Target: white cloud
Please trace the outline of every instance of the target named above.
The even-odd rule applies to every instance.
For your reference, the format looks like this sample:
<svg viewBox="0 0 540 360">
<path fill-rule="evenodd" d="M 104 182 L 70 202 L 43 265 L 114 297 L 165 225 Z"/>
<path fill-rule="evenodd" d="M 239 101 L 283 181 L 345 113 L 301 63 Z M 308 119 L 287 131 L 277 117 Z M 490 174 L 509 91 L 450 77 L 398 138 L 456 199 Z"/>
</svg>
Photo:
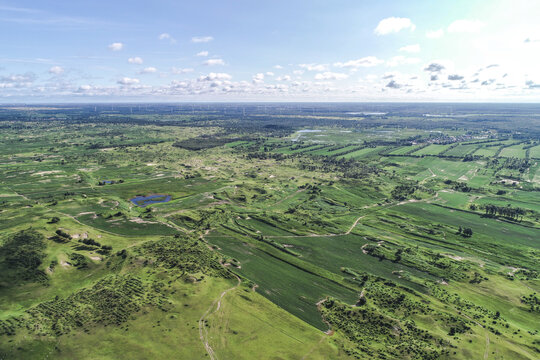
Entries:
<svg viewBox="0 0 540 360">
<path fill-rule="evenodd" d="M 49 69 L 49 73 L 56 75 L 62 74 L 64 71 L 64 69 L 62 67 L 58 66 L 54 66 Z"/>
<path fill-rule="evenodd" d="M 214 38 L 211 36 L 198 36 L 196 37 L 192 37 L 191 41 L 194 43 L 206 43 L 212 41 Z"/>
<path fill-rule="evenodd" d="M 209 55 L 209 52 L 207 51 L 201 51 L 197 53 L 196 56 L 201 57 L 205 57 Z"/>
<path fill-rule="evenodd" d="M 465 33 L 478 32 L 481 28 L 485 26 L 485 24 L 478 20 L 469 20 L 463 19 L 461 20 L 457 20 L 451 23 L 448 27 L 448 32 L 453 33 Z"/>
<path fill-rule="evenodd" d="M 382 63 L 385 62 L 373 56 L 368 56 L 359 59 L 353 60 L 348 61 L 343 63 L 341 62 L 337 62 L 332 65 L 336 66 L 334 67 L 347 68 L 372 67 Z"/>
<path fill-rule="evenodd" d="M 158 36 L 159 41 L 160 40 L 168 40 L 172 43 L 176 43 L 176 39 L 175 39 L 168 33 L 163 33 Z"/>
<path fill-rule="evenodd" d="M 416 64 L 420 62 L 421 61 L 419 58 L 415 58 L 402 56 L 401 55 L 399 56 L 395 56 L 386 62 L 387 66 L 396 67 L 394 66 L 407 65 Z"/>
<path fill-rule="evenodd" d="M 287 75 L 282 75 L 284 76 L 280 76 L 275 79 L 278 81 L 289 81 L 291 80 L 291 76 Z"/>
<path fill-rule="evenodd" d="M 426 32 L 426 37 L 432 39 L 440 38 L 444 35 L 444 31 L 443 29 L 439 29 L 437 30 L 430 30 Z"/>
<path fill-rule="evenodd" d="M 399 50 L 400 51 L 411 53 L 416 53 L 420 52 L 420 46 L 419 44 L 415 44 L 413 45 L 409 45 L 401 47 Z"/>
<path fill-rule="evenodd" d="M 283 66 L 279 65 L 274 65 L 274 68 L 277 69 L 283 69 Z"/>
<path fill-rule="evenodd" d="M 253 83 L 257 84 L 265 82 L 264 81 L 264 77 L 266 76 L 262 73 L 256 73 L 258 74 L 254 75 L 252 79 Z"/>
<path fill-rule="evenodd" d="M 155 67 L 147 67 L 145 68 L 141 71 L 139 72 L 142 74 L 154 73 L 158 71 L 157 70 Z"/>
<path fill-rule="evenodd" d="M 0 88 L 19 88 L 30 87 L 36 79 L 36 75 L 32 72 L 28 72 L 24 74 L 17 74 L 6 76 L 0 76 Z"/>
<path fill-rule="evenodd" d="M 135 78 L 123 77 L 117 81 L 118 84 L 126 86 L 139 84 L 140 80 Z"/>
<path fill-rule="evenodd" d="M 396 33 L 402 30 L 407 29 L 414 30 L 416 26 L 412 23 L 410 19 L 408 18 L 389 17 L 384 19 L 379 22 L 378 26 L 374 30 L 375 34 L 380 35 L 384 35 L 392 33 Z"/>
<path fill-rule="evenodd" d="M 298 75 L 299 76 L 303 74 L 304 74 L 304 70 L 294 70 L 293 73 L 294 75 Z"/>
<path fill-rule="evenodd" d="M 205 61 L 204 60 L 203 65 L 210 66 L 221 65 L 225 65 L 225 64 L 224 60 L 220 59 L 209 59 Z"/>
<path fill-rule="evenodd" d="M 141 64 L 143 63 L 143 59 L 139 57 L 130 57 L 128 60 L 129 63 L 134 64 Z"/>
<path fill-rule="evenodd" d="M 309 71 L 323 71 L 328 69 L 328 65 L 324 64 L 299 64 L 299 68 L 300 67 Z"/>
<path fill-rule="evenodd" d="M 208 75 L 200 76 L 198 79 L 199 82 L 203 81 L 207 81 L 226 80 L 231 80 L 232 78 L 232 76 L 226 73 L 209 73 Z"/>
<path fill-rule="evenodd" d="M 272 72 L 266 72 L 266 75 L 269 76 L 273 76 L 276 75 Z"/>
<path fill-rule="evenodd" d="M 172 73 L 177 74 L 183 74 L 192 72 L 195 70 L 192 68 L 178 68 L 174 67 L 171 69 Z"/>
<path fill-rule="evenodd" d="M 315 79 L 318 80 L 342 80 L 348 78 L 348 74 L 329 72 L 325 72 L 323 73 L 319 73 L 315 75 Z"/>
<path fill-rule="evenodd" d="M 124 45 L 124 44 L 120 42 L 116 42 L 111 44 L 107 47 L 112 51 L 119 51 L 123 49 Z"/>
</svg>

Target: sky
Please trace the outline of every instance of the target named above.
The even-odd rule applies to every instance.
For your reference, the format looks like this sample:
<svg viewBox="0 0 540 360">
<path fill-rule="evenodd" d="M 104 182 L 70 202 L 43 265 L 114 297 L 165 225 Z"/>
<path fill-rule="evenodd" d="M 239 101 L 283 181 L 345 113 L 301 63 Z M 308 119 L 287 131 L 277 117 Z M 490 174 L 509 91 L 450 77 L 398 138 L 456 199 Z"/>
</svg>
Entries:
<svg viewBox="0 0 540 360">
<path fill-rule="evenodd" d="M 540 0 L 370 0 L 280 0 L 264 1 L 242 0 L 174 0 L 130 1 L 28 0 L 0 1 L 0 103 L 96 102 L 280 101 L 449 101 L 540 102 Z"/>
</svg>

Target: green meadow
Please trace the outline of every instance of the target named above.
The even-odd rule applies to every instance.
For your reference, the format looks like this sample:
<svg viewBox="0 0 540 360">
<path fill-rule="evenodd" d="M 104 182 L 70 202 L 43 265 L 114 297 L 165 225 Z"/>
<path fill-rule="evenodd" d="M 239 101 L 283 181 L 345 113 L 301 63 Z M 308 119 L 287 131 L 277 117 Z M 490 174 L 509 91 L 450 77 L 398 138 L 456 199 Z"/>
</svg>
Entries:
<svg viewBox="0 0 540 360">
<path fill-rule="evenodd" d="M 214 106 L 173 114 L 158 106 L 150 113 L 132 115 L 127 108 L 96 115 L 83 106 L 52 111 L 2 110 L 0 144 L 0 266 L 0 359 L 146 359 L 150 358 L 237 359 L 538 359 L 540 322 L 540 153 L 536 131 L 523 132 L 530 119 L 517 116 L 501 122 L 485 117 L 425 117 L 426 111 L 380 114 L 333 111 L 260 114 L 254 107 L 248 114 L 226 112 Z M 135 197 L 155 196 L 156 203 L 131 201 Z"/>
</svg>

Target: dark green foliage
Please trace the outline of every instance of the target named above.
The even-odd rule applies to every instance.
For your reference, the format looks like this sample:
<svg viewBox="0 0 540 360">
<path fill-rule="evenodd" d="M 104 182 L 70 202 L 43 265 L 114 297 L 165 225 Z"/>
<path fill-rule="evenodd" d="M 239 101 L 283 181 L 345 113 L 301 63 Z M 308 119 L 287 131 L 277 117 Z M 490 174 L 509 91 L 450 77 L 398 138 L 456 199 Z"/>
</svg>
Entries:
<svg viewBox="0 0 540 360">
<path fill-rule="evenodd" d="M 77 253 L 74 253 L 70 254 L 70 261 L 72 265 L 78 269 L 84 269 L 88 267 L 88 260 L 84 255 Z"/>
<path fill-rule="evenodd" d="M 99 247 L 102 245 L 100 243 L 90 238 L 86 239 L 84 239 L 78 240 L 81 242 L 87 245 Z"/>
<path fill-rule="evenodd" d="M 47 276 L 40 268 L 45 257 L 45 253 L 46 245 L 44 236 L 36 231 L 31 229 L 21 231 L 10 237 L 0 248 L 0 270 L 3 286 L 11 286 L 30 281 L 36 281 L 43 282 L 47 280 Z"/>
<path fill-rule="evenodd" d="M 79 291 L 63 299 L 57 297 L 52 300 L 44 302 L 26 311 L 26 315 L 16 318 L 11 318 L 0 322 L 0 334 L 14 334 L 18 328 L 23 326 L 39 335 L 50 335 L 59 336 L 68 333 L 77 328 L 82 328 L 87 331 L 97 325 L 107 326 L 112 324 L 117 326 L 128 320 L 130 316 L 138 312 L 144 305 L 152 305 L 165 308 L 166 304 L 162 292 L 160 283 L 143 282 L 140 278 L 130 276 L 109 276 L 90 287 Z"/>
<path fill-rule="evenodd" d="M 473 234 L 473 232 L 471 228 L 464 228 L 462 231 L 462 235 L 465 237 L 471 237 Z"/>
<path fill-rule="evenodd" d="M 56 234 L 61 237 L 67 239 L 71 239 L 71 235 L 70 235 L 62 230 L 61 229 L 57 229 L 59 230 L 56 230 Z"/>
<path fill-rule="evenodd" d="M 401 201 L 406 199 L 412 195 L 417 189 L 417 186 L 412 184 L 404 184 L 396 186 L 392 191 L 391 194 L 392 198 L 397 199 L 395 200 Z"/>
<path fill-rule="evenodd" d="M 324 317 L 328 322 L 339 329 L 348 339 L 354 343 L 355 347 L 346 347 L 345 351 L 350 355 L 360 359 L 438 359 L 445 350 L 433 337 L 430 333 L 419 328 L 415 325 L 414 321 L 410 320 L 401 323 L 395 319 L 380 312 L 376 309 L 366 305 L 354 308 L 334 299 L 327 299 L 320 308 Z"/>
<path fill-rule="evenodd" d="M 524 304 L 529 306 L 529 311 L 532 312 L 539 312 L 540 314 L 540 299 L 536 293 L 533 293 L 527 296 L 522 296 L 520 300 Z"/>
<path fill-rule="evenodd" d="M 482 208 L 485 210 L 485 215 L 490 216 L 499 216 L 513 220 L 517 220 L 520 216 L 523 217 L 528 211 L 524 209 L 517 207 L 513 207 L 509 205 L 505 206 L 500 206 L 493 204 L 487 204 L 479 206 Z"/>
<path fill-rule="evenodd" d="M 244 140 L 249 140 L 249 138 L 240 137 L 234 138 L 230 138 L 215 136 L 207 135 L 209 136 L 202 136 L 198 138 L 192 138 L 180 141 L 175 142 L 172 146 L 176 147 L 194 151 L 213 148 L 215 147 L 222 146 L 228 143 Z"/>
<path fill-rule="evenodd" d="M 60 220 L 60 218 L 58 217 L 52 217 L 50 221 L 48 223 L 52 224 L 54 223 L 58 223 Z"/>
<path fill-rule="evenodd" d="M 215 275 L 227 277 L 232 277 L 219 263 L 219 256 L 213 252 L 201 241 L 195 238 L 187 236 L 181 237 L 173 237 L 163 238 L 157 241 L 147 243 L 133 250 L 137 255 L 142 256 L 151 264 L 169 269 L 174 269 L 182 271 L 184 273 L 194 273 L 201 272 L 210 275 Z"/>
</svg>

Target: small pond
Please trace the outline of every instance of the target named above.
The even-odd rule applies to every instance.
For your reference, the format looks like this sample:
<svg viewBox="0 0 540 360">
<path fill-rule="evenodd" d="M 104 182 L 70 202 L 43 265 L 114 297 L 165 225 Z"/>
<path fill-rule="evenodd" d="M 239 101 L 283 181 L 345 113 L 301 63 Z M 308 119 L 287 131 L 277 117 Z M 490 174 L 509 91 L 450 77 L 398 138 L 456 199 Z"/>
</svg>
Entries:
<svg viewBox="0 0 540 360">
<path fill-rule="evenodd" d="M 156 194 L 158 195 L 142 196 L 137 196 L 129 200 L 132 202 L 132 203 L 140 207 L 145 207 L 148 205 L 156 203 L 161 203 L 168 202 L 172 199 L 170 195 L 162 195 Z"/>
</svg>

